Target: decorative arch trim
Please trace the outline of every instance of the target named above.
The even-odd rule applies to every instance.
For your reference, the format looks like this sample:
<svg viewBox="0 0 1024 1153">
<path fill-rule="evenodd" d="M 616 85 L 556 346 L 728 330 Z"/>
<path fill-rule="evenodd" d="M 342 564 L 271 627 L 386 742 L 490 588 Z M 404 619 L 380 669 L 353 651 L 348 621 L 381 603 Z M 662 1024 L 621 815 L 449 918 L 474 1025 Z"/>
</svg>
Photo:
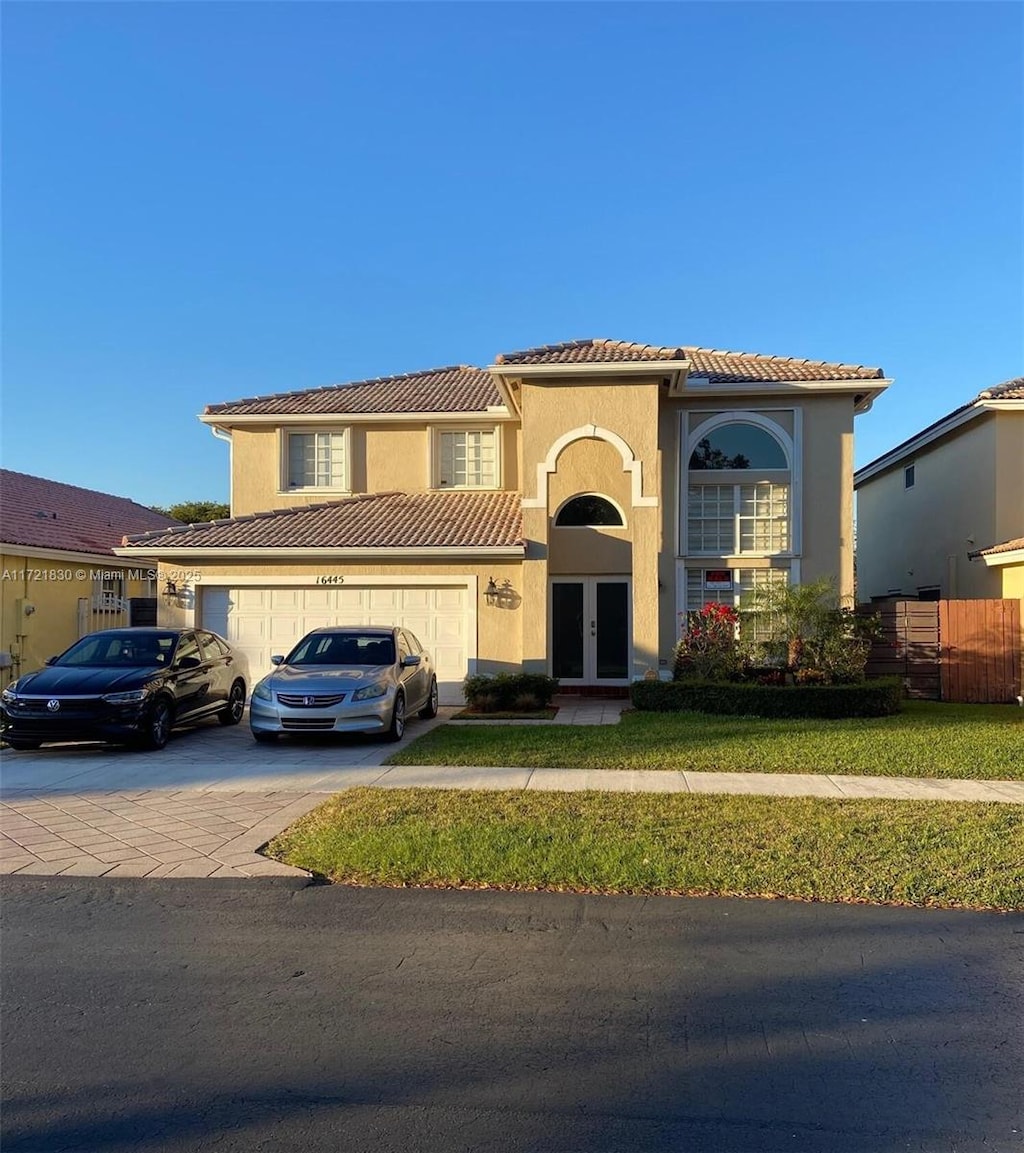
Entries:
<svg viewBox="0 0 1024 1153">
<path fill-rule="evenodd" d="M 623 438 L 614 432 L 595 425 L 588 425 L 579 427 L 563 434 L 551 446 L 544 461 L 537 464 L 536 497 L 524 498 L 521 505 L 525 508 L 547 508 L 549 476 L 556 471 L 558 457 L 567 446 L 580 439 L 598 439 L 606 441 L 616 448 L 622 458 L 624 471 L 631 474 L 631 507 L 657 507 L 659 502 L 657 496 L 643 496 L 642 462 L 637 460 L 631 448 Z"/>
</svg>

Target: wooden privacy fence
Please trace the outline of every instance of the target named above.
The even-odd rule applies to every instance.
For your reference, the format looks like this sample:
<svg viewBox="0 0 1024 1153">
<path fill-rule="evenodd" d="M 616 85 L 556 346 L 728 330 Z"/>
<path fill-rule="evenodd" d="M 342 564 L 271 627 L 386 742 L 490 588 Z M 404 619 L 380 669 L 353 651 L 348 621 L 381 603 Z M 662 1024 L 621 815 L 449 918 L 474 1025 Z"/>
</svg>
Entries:
<svg viewBox="0 0 1024 1153">
<path fill-rule="evenodd" d="M 873 644 L 866 669 L 870 676 L 900 676 L 910 697 L 968 703 L 1015 703 L 1022 692 L 1022 660 L 1021 601 L 1005 600 L 899 601 L 861 607 L 860 611 L 882 615 L 882 637 Z"/>
</svg>

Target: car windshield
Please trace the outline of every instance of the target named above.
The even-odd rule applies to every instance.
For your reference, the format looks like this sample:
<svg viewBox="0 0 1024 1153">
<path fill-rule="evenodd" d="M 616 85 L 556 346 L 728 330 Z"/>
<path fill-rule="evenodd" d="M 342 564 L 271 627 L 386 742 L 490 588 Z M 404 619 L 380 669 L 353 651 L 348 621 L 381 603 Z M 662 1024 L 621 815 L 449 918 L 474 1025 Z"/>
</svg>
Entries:
<svg viewBox="0 0 1024 1153">
<path fill-rule="evenodd" d="M 68 649 L 51 663 L 58 666 L 91 667 L 142 667 L 169 666 L 178 638 L 176 633 L 155 632 L 125 633 L 113 632 L 92 634 L 82 639 Z"/>
<path fill-rule="evenodd" d="M 304 638 L 286 658 L 285 664 L 302 666 L 317 665 L 345 666 L 352 665 L 392 665 L 396 661 L 393 636 L 375 633 L 345 632 L 341 633 L 314 633 Z"/>
</svg>

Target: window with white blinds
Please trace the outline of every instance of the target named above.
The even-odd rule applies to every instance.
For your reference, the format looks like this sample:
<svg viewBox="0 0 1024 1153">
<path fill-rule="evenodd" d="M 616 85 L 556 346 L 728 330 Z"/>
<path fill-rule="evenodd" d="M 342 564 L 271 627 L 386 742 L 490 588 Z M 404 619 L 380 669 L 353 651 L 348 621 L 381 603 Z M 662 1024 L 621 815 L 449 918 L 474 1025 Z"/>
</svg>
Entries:
<svg viewBox="0 0 1024 1153">
<path fill-rule="evenodd" d="M 347 489 L 347 438 L 344 431 L 289 433 L 287 437 L 287 478 L 289 489 L 310 488 Z"/>
<path fill-rule="evenodd" d="M 486 430 L 463 430 L 443 431 L 437 432 L 437 487 L 464 488 L 498 488 L 497 449 L 495 430 Z"/>
</svg>

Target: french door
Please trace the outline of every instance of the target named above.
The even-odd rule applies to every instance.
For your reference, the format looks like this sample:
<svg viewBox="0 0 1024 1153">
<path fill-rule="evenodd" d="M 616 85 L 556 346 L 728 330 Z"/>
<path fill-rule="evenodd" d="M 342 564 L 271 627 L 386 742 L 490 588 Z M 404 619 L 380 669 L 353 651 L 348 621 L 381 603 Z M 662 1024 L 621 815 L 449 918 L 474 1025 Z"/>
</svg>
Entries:
<svg viewBox="0 0 1024 1153">
<path fill-rule="evenodd" d="M 557 577 L 551 579 L 550 625 L 551 674 L 567 685 L 628 685 L 630 680 L 631 636 L 630 579 L 620 576 L 596 577 Z"/>
</svg>

